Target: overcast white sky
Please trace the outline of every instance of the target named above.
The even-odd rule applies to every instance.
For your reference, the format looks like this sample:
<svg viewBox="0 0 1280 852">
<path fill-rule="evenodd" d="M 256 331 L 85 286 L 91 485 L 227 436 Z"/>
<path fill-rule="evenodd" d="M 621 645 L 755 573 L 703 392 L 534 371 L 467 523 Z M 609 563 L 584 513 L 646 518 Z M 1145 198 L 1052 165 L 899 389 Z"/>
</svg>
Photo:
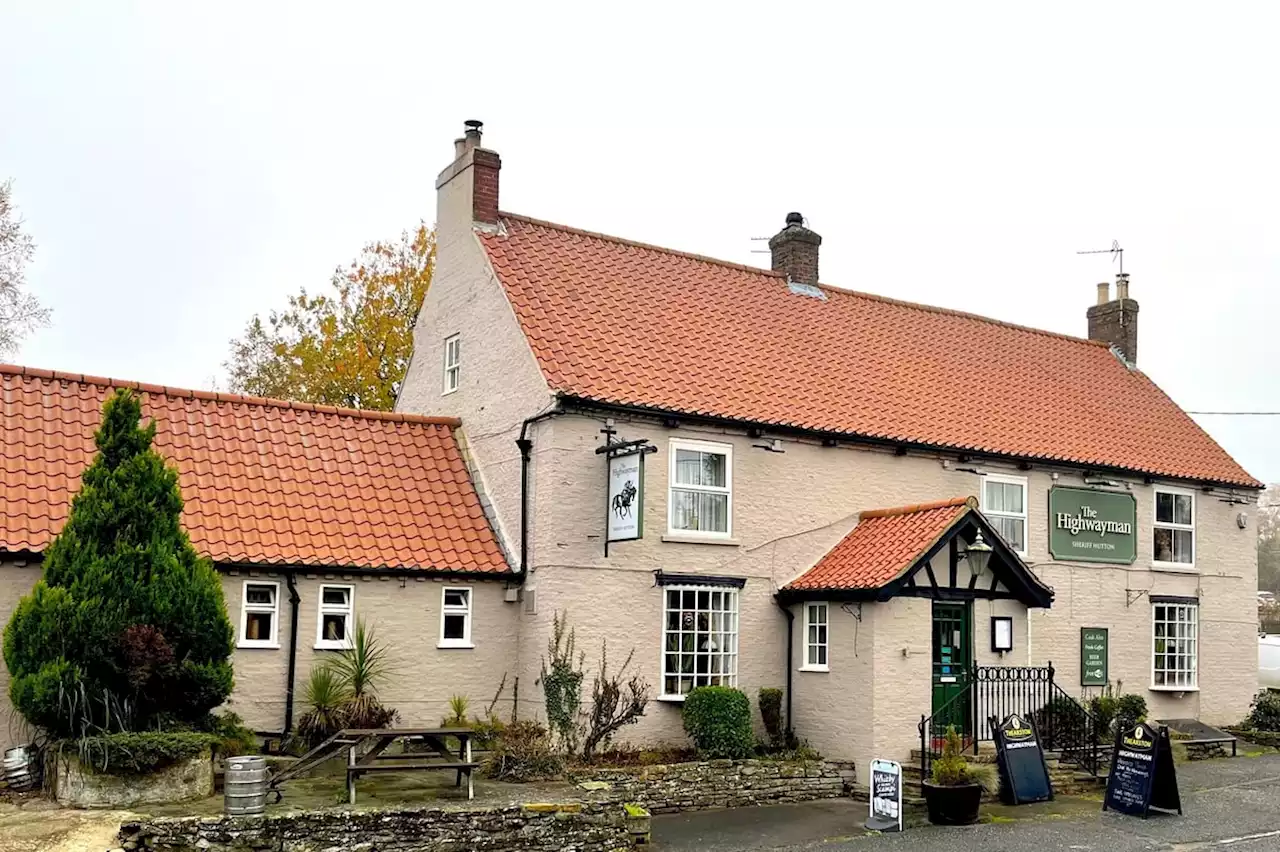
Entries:
<svg viewBox="0 0 1280 852">
<path fill-rule="evenodd" d="M 28 281 L 54 313 L 54 325 L 30 338 L 16 359 L 30 365 L 192 387 L 220 384 L 229 341 L 252 314 L 276 308 L 297 287 L 324 288 L 333 267 L 354 257 L 362 244 L 434 218 L 434 181 L 467 117 L 486 121 L 485 143 L 503 154 L 502 206 L 508 210 L 742 262 L 766 264 L 749 237 L 773 234 L 788 210 L 800 210 L 823 236 L 822 277 L 826 283 L 988 314 L 1009 321 L 1082 335 L 1095 283 L 1116 273 L 1106 256 L 1076 256 L 1120 239 L 1140 314 L 1139 366 L 1190 410 L 1280 410 L 1276 336 L 1280 329 L 1280 54 L 1273 45 L 1280 13 L 1266 4 L 1011 4 L 589 3 L 74 3 L 9 0 L 0 5 L 0 166 L 40 247 Z M 1280 481 L 1279 417 L 1201 417 L 1202 424 L 1256 476 Z"/>
</svg>

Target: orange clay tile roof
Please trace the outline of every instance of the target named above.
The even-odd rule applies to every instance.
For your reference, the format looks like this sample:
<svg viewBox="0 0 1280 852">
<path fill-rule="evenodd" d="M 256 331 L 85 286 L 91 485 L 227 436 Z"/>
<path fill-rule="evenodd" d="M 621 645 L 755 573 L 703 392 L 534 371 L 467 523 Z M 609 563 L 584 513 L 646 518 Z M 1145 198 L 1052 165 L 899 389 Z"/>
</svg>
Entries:
<svg viewBox="0 0 1280 852">
<path fill-rule="evenodd" d="M 975 504 L 971 497 L 885 510 L 863 511 L 856 527 L 808 571 L 784 587 L 788 590 L 834 590 L 877 589 L 894 580 L 938 540 L 963 515 Z"/>
<path fill-rule="evenodd" d="M 62 526 L 83 470 L 96 453 L 92 437 L 100 422 L 102 404 L 112 387 L 133 387 L 141 393 L 144 415 L 157 420 L 156 448 L 179 472 L 185 507 L 182 522 L 197 550 L 217 563 L 501 573 L 510 570 L 483 511 L 453 434 L 458 420 L 345 409 L 187 390 L 0 365 L 0 551 L 41 553 Z"/>
<path fill-rule="evenodd" d="M 953 311 L 823 286 L 825 300 L 794 294 L 779 274 L 582 231 L 504 213 L 501 231 L 478 233 L 552 391 L 585 400 L 982 454 L 1119 469 L 1160 477 L 1251 487 L 1262 487 L 1142 372 L 1127 368 L 1106 345 Z"/>
</svg>

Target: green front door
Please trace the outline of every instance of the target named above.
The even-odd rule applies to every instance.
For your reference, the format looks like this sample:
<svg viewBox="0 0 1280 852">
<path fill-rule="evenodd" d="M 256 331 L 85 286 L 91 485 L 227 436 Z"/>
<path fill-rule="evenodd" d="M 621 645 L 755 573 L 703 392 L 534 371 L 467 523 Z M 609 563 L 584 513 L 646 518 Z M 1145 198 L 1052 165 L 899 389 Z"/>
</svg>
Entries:
<svg viewBox="0 0 1280 852">
<path fill-rule="evenodd" d="M 963 737 L 971 735 L 971 716 L 969 695 L 966 691 L 972 657 L 972 603 L 935 601 L 932 607 L 932 710 L 936 714 L 945 708 L 945 713 L 935 718 L 933 728 L 935 737 L 943 735 L 948 725 L 954 725 Z"/>
</svg>

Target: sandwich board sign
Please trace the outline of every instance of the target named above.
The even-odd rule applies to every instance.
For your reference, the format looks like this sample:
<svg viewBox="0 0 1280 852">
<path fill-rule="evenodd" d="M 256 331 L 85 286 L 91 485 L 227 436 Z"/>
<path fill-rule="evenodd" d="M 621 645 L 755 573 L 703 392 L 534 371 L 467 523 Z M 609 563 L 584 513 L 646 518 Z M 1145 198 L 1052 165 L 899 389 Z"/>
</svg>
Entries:
<svg viewBox="0 0 1280 852">
<path fill-rule="evenodd" d="M 866 829 L 887 832 L 895 832 L 902 831 L 903 824 L 902 791 L 902 769 L 899 763 L 875 758 L 871 764 L 870 805 L 869 818 L 865 824 Z"/>
<path fill-rule="evenodd" d="M 999 723 L 994 716 L 989 721 L 996 745 L 1001 799 L 1005 804 L 1016 805 L 1052 800 L 1054 794 L 1037 729 L 1032 718 L 1013 713 Z"/>
<path fill-rule="evenodd" d="M 1102 810 L 1114 810 L 1127 814 L 1146 818 L 1152 808 L 1165 811 L 1175 811 L 1181 815 L 1182 811 L 1171 744 L 1167 727 L 1162 727 L 1158 732 L 1145 722 L 1139 722 L 1133 727 L 1118 732 Z"/>
</svg>

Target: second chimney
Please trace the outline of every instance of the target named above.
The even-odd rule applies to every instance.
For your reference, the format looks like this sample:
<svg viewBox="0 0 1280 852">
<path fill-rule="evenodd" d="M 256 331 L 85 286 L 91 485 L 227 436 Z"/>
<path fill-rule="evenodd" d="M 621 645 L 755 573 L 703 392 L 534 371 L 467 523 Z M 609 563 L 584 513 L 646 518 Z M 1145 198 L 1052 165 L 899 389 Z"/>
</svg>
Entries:
<svg viewBox="0 0 1280 852">
<path fill-rule="evenodd" d="M 1136 365 L 1139 304 L 1129 297 L 1128 273 L 1119 273 L 1116 282 L 1116 299 L 1109 299 L 1109 286 L 1105 283 L 1098 284 L 1098 303 L 1088 308 L 1087 313 L 1089 339 L 1104 342 L 1118 349 L 1125 361 Z"/>
<path fill-rule="evenodd" d="M 769 240 L 773 271 L 785 273 L 791 281 L 814 285 L 819 282 L 819 250 L 822 240 L 821 236 L 805 227 L 803 217 L 798 211 L 787 214 L 784 229 Z"/>
</svg>

